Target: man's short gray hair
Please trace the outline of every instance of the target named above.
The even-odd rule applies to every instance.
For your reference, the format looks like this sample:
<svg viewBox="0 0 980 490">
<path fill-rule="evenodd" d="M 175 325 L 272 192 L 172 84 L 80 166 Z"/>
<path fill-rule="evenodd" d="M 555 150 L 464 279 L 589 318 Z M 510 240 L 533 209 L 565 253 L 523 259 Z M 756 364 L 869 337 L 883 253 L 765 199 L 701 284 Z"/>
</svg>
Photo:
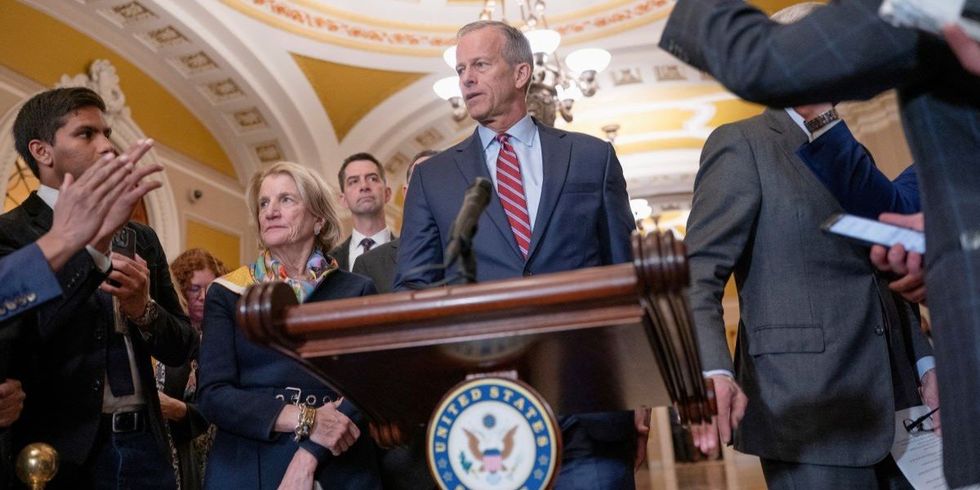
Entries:
<svg viewBox="0 0 980 490">
<path fill-rule="evenodd" d="M 791 24 L 796 22 L 808 15 L 818 8 L 823 7 L 824 4 L 813 2 L 804 2 L 789 6 L 778 11 L 771 16 L 771 20 L 781 24 Z"/>
<path fill-rule="evenodd" d="M 456 36 L 457 41 L 465 35 L 486 28 L 494 28 L 504 35 L 505 41 L 502 55 L 509 65 L 513 67 L 522 63 L 526 63 L 533 68 L 534 64 L 533 55 L 528 40 L 520 30 L 504 22 L 488 20 L 480 20 L 468 24 L 459 29 Z"/>
</svg>

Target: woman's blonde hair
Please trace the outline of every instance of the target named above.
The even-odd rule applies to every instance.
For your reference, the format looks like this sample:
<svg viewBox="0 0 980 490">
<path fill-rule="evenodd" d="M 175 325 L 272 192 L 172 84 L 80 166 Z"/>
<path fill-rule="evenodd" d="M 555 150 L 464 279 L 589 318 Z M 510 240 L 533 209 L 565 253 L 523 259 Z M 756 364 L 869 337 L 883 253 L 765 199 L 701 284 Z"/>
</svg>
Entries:
<svg viewBox="0 0 980 490">
<path fill-rule="evenodd" d="M 261 239 L 258 202 L 259 194 L 262 183 L 268 176 L 277 174 L 290 176 L 296 184 L 300 198 L 307 209 L 315 218 L 323 221 L 323 225 L 315 238 L 315 246 L 325 253 L 329 253 L 340 238 L 340 229 L 339 220 L 332 204 L 333 199 L 329 189 L 321 177 L 309 169 L 294 162 L 280 161 L 257 171 L 252 177 L 248 188 L 247 201 L 251 211 L 251 216 Z"/>
</svg>

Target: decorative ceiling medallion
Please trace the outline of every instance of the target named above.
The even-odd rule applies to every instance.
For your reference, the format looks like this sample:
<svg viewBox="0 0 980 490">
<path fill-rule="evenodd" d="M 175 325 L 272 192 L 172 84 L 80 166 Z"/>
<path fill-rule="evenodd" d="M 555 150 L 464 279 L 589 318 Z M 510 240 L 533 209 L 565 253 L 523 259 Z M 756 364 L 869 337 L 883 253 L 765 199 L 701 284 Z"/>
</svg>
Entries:
<svg viewBox="0 0 980 490">
<path fill-rule="evenodd" d="M 134 1 L 127 3 L 118 5 L 111 7 L 112 12 L 126 24 L 129 24 L 155 18 L 158 16 L 139 2 Z"/>
<path fill-rule="evenodd" d="M 259 161 L 263 163 L 272 163 L 284 160 L 282 152 L 277 142 L 275 141 L 270 141 L 268 142 L 262 143 L 254 147 L 254 150 Z"/>
<path fill-rule="evenodd" d="M 245 97 L 245 93 L 240 88 L 231 78 L 205 84 L 201 89 L 213 104 L 217 104 L 231 100 Z"/>
<path fill-rule="evenodd" d="M 267 127 L 267 123 L 257 108 L 253 107 L 245 110 L 237 111 L 232 114 L 237 129 L 241 132 L 251 131 L 259 129 L 263 129 Z"/>
<path fill-rule="evenodd" d="M 229 7 L 278 29 L 320 41 L 356 49 L 414 56 L 439 56 L 446 47 L 455 44 L 455 26 L 434 26 L 425 23 L 385 22 L 301 0 L 221 0 Z M 612 2 L 608 8 L 591 9 L 579 17 L 562 22 L 553 22 L 551 27 L 572 43 L 613 35 L 665 18 L 672 4 L 669 0 L 634 0 L 623 2 Z"/>
<path fill-rule="evenodd" d="M 435 148 L 437 144 L 445 138 L 439 131 L 434 128 L 429 128 L 424 131 L 415 137 L 415 141 L 424 148 Z"/>
<path fill-rule="evenodd" d="M 181 72 L 185 77 L 198 74 L 212 70 L 218 69 L 218 65 L 203 51 L 196 51 L 198 52 L 179 56 L 171 60 L 171 64 Z"/>
<path fill-rule="evenodd" d="M 176 46 L 184 43 L 188 43 L 190 41 L 178 30 L 172 26 L 168 26 L 163 28 L 157 29 L 150 31 L 146 34 L 146 38 L 154 44 L 157 49 L 166 48 Z"/>
</svg>

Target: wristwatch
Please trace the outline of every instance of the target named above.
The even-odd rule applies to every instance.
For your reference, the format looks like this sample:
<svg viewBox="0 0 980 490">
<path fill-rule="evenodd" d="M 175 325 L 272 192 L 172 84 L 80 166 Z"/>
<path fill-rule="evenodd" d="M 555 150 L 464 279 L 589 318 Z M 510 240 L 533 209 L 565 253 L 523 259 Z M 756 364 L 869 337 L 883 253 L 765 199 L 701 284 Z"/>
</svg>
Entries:
<svg viewBox="0 0 980 490">
<path fill-rule="evenodd" d="M 130 320 L 139 327 L 143 327 L 148 325 L 154 321 L 159 317 L 159 308 L 157 304 L 153 299 L 149 299 L 146 304 L 144 310 L 140 316 L 135 318 L 131 318 Z"/>
<path fill-rule="evenodd" d="M 812 119 L 805 121 L 805 125 L 808 131 L 812 134 L 829 124 L 839 119 L 839 116 L 835 108 L 831 108 Z"/>
</svg>

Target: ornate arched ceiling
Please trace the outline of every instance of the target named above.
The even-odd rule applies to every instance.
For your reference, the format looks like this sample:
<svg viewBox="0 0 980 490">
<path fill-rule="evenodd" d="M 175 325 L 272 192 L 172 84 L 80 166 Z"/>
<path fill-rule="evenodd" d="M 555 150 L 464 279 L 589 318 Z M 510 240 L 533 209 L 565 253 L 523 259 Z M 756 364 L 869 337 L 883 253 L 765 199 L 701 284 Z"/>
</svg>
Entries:
<svg viewBox="0 0 980 490">
<path fill-rule="evenodd" d="M 452 122 L 448 105 L 435 97 L 430 88 L 434 81 L 451 73 L 439 56 L 459 25 L 475 20 L 484 3 L 480 0 L 217 0 L 178 2 L 159 0 L 86 0 L 57 2 L 22 0 L 28 7 L 53 18 L 116 52 L 119 58 L 162 89 L 145 118 L 157 118 L 176 135 L 208 131 L 241 182 L 264 161 L 292 159 L 333 175 L 343 156 L 358 151 L 372 151 L 394 171 L 393 187 L 400 184 L 401 165 L 415 152 L 425 147 L 444 148 L 472 132 L 472 122 Z M 738 101 L 712 81 L 655 48 L 672 2 L 665 0 L 565 0 L 548 2 L 549 25 L 564 34 L 563 47 L 595 45 L 613 52 L 613 65 L 599 77 L 600 90 L 596 97 L 576 102 L 574 122 L 566 127 L 604 137 L 601 127 L 611 123 L 620 124 L 617 145 L 634 193 L 647 194 L 689 188 L 704 137 L 717 125 L 758 112 L 759 108 Z M 506 6 L 509 20 L 520 18 L 514 0 L 498 1 Z M 765 1 L 770 10 L 793 1 Z M 216 159 L 184 151 L 205 163 Z M 137 95 L 130 95 L 136 113 Z M 189 117 L 172 117 L 185 110 Z"/>
</svg>

